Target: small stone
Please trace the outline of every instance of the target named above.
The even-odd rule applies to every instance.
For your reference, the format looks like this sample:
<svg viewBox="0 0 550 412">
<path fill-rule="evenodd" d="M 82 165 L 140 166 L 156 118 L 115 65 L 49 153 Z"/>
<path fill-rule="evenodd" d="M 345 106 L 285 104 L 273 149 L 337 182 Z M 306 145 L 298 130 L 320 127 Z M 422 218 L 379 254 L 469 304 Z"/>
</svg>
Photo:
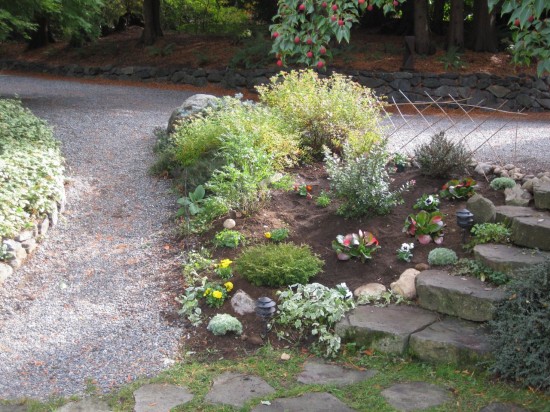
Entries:
<svg viewBox="0 0 550 412">
<path fill-rule="evenodd" d="M 526 190 L 522 189 L 521 185 L 517 184 L 512 188 L 506 188 L 504 192 L 505 196 L 505 204 L 512 206 L 527 206 L 532 198 L 532 195 Z"/>
<path fill-rule="evenodd" d="M 430 268 L 428 264 L 424 263 L 417 263 L 419 264 L 415 265 L 415 269 L 420 272 L 424 271 L 425 270 L 429 270 Z"/>
<path fill-rule="evenodd" d="M 47 217 L 45 217 L 43 221 L 39 224 L 39 231 L 42 236 L 46 235 L 49 229 L 50 223 L 49 218 Z"/>
<path fill-rule="evenodd" d="M 33 236 L 33 231 L 31 230 L 25 230 L 21 232 L 15 238 L 16 241 L 21 242 L 25 241 L 32 238 Z"/>
<path fill-rule="evenodd" d="M 255 312 L 256 304 L 255 300 L 250 297 L 247 293 L 242 290 L 238 290 L 231 299 L 231 305 L 233 309 L 237 314 L 241 315 L 250 314 Z"/>
<path fill-rule="evenodd" d="M 504 167 L 504 169 L 510 171 L 508 170 L 512 170 L 515 169 L 515 165 L 511 164 L 506 164 Z"/>
<path fill-rule="evenodd" d="M 512 176 L 513 179 L 517 181 L 519 181 L 523 179 L 524 175 L 520 173 L 514 173 Z"/>
<path fill-rule="evenodd" d="M 37 243 L 35 239 L 31 238 L 22 242 L 22 247 L 26 250 L 27 254 L 32 254 L 36 248 L 37 247 Z"/>
<path fill-rule="evenodd" d="M 393 292 L 407 299 L 412 299 L 416 297 L 415 278 L 421 272 L 413 268 L 409 268 L 402 273 L 399 278 L 398 281 L 391 283 L 390 287 Z"/>
<path fill-rule="evenodd" d="M 0 284 L 1 284 L 8 278 L 13 274 L 13 269 L 10 265 L 0 262 Z"/>
<path fill-rule="evenodd" d="M 482 175 L 486 175 L 492 171 L 493 170 L 493 166 L 487 163 L 479 162 L 475 167 L 475 172 L 478 174 Z"/>
<path fill-rule="evenodd" d="M 498 175 L 502 172 L 502 168 L 498 166 L 497 166 L 493 169 L 493 173 L 497 175 Z"/>
<path fill-rule="evenodd" d="M 227 229 L 233 229 L 236 225 L 236 224 L 235 220 L 231 219 L 226 219 L 223 224 L 223 227 Z"/>
<path fill-rule="evenodd" d="M 540 180 L 536 177 L 529 180 L 527 180 L 523 183 L 522 188 L 523 189 L 531 193 L 533 193 L 534 187 Z"/>
<path fill-rule="evenodd" d="M 57 207 L 57 204 L 54 202 L 52 206 L 51 211 L 48 216 L 49 216 L 50 223 L 52 227 L 56 225 L 57 225 L 58 221 L 59 215 Z"/>
<path fill-rule="evenodd" d="M 161 412 L 168 411 L 177 406 L 187 403 L 193 399 L 193 395 L 185 387 L 167 384 L 149 384 L 141 387 L 134 392 L 135 406 L 134 412 Z"/>
<path fill-rule="evenodd" d="M 382 293 L 386 292 L 386 287 L 379 283 L 370 283 L 360 286 L 354 290 L 354 296 L 358 297 L 363 296 L 371 298 L 378 298 Z"/>
<path fill-rule="evenodd" d="M 264 344 L 264 340 L 261 337 L 261 336 L 255 334 L 251 334 L 253 335 L 247 336 L 246 341 L 247 341 L 252 344 L 258 346 L 260 346 Z"/>
<path fill-rule="evenodd" d="M 500 177 L 510 177 L 509 173 L 508 171 L 503 169 L 503 170 L 500 171 Z"/>
<path fill-rule="evenodd" d="M 291 356 L 289 354 L 285 353 L 283 353 L 280 358 L 281 360 L 286 361 L 290 360 L 291 358 Z"/>
</svg>

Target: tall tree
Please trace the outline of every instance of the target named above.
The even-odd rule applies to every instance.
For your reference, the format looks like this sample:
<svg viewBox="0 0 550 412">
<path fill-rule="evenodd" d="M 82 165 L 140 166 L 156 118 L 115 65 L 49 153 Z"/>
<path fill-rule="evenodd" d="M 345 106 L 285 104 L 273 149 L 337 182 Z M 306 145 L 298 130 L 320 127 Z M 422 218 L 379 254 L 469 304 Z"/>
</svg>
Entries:
<svg viewBox="0 0 550 412">
<path fill-rule="evenodd" d="M 432 0 L 432 11 L 431 26 L 431 30 L 435 33 L 439 35 L 444 35 L 444 20 L 445 8 L 446 0 Z"/>
<path fill-rule="evenodd" d="M 142 33 L 141 42 L 146 45 L 151 45 L 155 43 L 158 38 L 163 36 L 163 34 L 160 22 L 160 0 L 143 0 L 143 13 L 145 26 Z"/>
<path fill-rule="evenodd" d="M 454 47 L 460 50 L 462 50 L 464 46 L 464 0 L 451 0 L 450 15 L 450 20 L 448 36 L 448 48 Z"/>
<path fill-rule="evenodd" d="M 416 52 L 419 54 L 426 55 L 431 54 L 431 50 L 429 26 L 428 4 L 427 0 L 414 0 L 414 23 L 415 45 Z"/>
<path fill-rule="evenodd" d="M 496 20 L 494 12 L 489 12 L 489 8 L 487 0 L 474 0 L 473 29 L 473 40 L 472 49 L 475 51 L 484 52 L 493 52 L 497 51 Z"/>
</svg>

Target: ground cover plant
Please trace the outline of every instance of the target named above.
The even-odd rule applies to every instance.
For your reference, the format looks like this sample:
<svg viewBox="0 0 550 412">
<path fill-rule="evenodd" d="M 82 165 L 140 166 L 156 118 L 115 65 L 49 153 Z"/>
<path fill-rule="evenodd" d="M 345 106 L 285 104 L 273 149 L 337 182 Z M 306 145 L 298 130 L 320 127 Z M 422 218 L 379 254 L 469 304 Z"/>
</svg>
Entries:
<svg viewBox="0 0 550 412">
<path fill-rule="evenodd" d="M 64 179 L 63 174 L 64 169 L 58 141 L 53 138 L 52 132 L 45 122 L 36 117 L 16 100 L 10 100 L 0 99 L 0 238 L 11 238 L 23 229 L 32 227 L 35 221 L 57 207 L 56 202 L 60 200 L 63 194 Z"/>
</svg>

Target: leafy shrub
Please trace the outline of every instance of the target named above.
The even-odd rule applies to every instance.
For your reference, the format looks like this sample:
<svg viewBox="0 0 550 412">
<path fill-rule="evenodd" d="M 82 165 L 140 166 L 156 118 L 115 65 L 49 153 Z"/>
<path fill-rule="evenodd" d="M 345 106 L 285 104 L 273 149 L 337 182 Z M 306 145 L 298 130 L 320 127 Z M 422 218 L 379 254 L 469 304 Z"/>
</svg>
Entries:
<svg viewBox="0 0 550 412">
<path fill-rule="evenodd" d="M 18 101 L 0 99 L 0 238 L 5 237 L 9 238 L 15 236 L 21 229 L 31 226 L 37 217 L 50 212 L 57 207 L 56 201 L 61 199 L 64 189 L 63 164 L 58 141 L 54 139 L 51 130 L 44 121 L 37 118 Z"/>
<path fill-rule="evenodd" d="M 374 145 L 369 153 L 358 156 L 355 156 L 349 145 L 343 144 L 343 158 L 332 155 L 329 151 L 325 151 L 325 165 L 331 181 L 331 188 L 337 197 L 343 199 L 343 204 L 338 208 L 338 213 L 347 217 L 356 217 L 371 213 L 382 215 L 389 213 L 394 207 L 402 202 L 401 193 L 409 189 L 412 183 L 408 183 L 397 189 L 392 191 L 390 187 L 391 181 L 386 167 L 388 155 L 384 149 L 383 145 Z"/>
<path fill-rule="evenodd" d="M 214 238 L 213 242 L 216 247 L 237 248 L 245 239 L 244 235 L 239 232 L 235 230 L 228 229 L 224 229 L 217 233 Z"/>
<path fill-rule="evenodd" d="M 507 274 L 493 269 L 484 265 L 478 261 L 470 259 L 460 259 L 453 269 L 453 274 L 459 276 L 468 276 L 477 278 L 484 282 L 487 281 L 497 286 L 506 284 L 510 280 Z"/>
<path fill-rule="evenodd" d="M 233 332 L 239 335 L 242 334 L 242 330 L 243 330 L 241 322 L 236 318 L 228 314 L 216 314 L 210 321 L 206 329 L 210 331 L 217 336 L 225 335 L 229 332 Z"/>
<path fill-rule="evenodd" d="M 341 341 L 334 331 L 334 326 L 347 312 L 355 307 L 353 295 L 344 282 L 334 288 L 329 288 L 317 283 L 303 285 L 297 285 L 286 291 L 279 292 L 278 315 L 274 321 L 278 324 L 293 328 L 298 331 L 297 340 L 302 339 L 306 333 L 316 337 L 317 341 L 313 348 L 326 357 L 334 357 L 340 348 Z M 290 337 L 288 332 L 278 332 L 279 337 Z"/>
<path fill-rule="evenodd" d="M 507 188 L 511 188 L 515 187 L 516 183 L 514 179 L 507 177 L 500 177 L 493 179 L 490 184 L 490 187 L 495 190 L 499 191 L 503 191 Z"/>
<path fill-rule="evenodd" d="M 258 32 L 253 36 L 244 40 L 241 48 L 234 54 L 229 63 L 229 67 L 238 67 L 248 69 L 253 69 L 266 67 L 268 65 L 272 62 L 272 56 L 270 56 L 269 51 L 271 47 L 271 41 L 264 38 L 263 32 Z"/>
<path fill-rule="evenodd" d="M 235 266 L 236 271 L 253 284 L 257 286 L 271 286 L 276 287 L 289 285 L 297 283 L 304 284 L 312 277 L 321 271 L 324 262 L 316 256 L 312 254 L 311 250 L 307 245 L 298 246 L 291 243 L 281 243 L 277 244 L 267 244 L 248 248 L 236 259 Z"/>
<path fill-rule="evenodd" d="M 471 163 L 471 157 L 464 146 L 459 143 L 453 143 L 445 137 L 444 132 L 440 132 L 432 137 L 429 143 L 421 144 L 415 151 L 415 157 L 420 166 L 421 173 L 428 176 L 437 177 L 447 177 L 455 173 L 461 173 Z"/>
<path fill-rule="evenodd" d="M 471 230 L 471 234 L 474 236 L 467 245 L 468 250 L 479 244 L 492 243 L 510 243 L 511 230 L 507 228 L 505 224 L 501 223 L 484 223 L 482 224 L 475 224 Z"/>
<path fill-rule="evenodd" d="M 455 264 L 458 260 L 456 253 L 452 250 L 447 248 L 435 248 L 429 252 L 428 257 L 428 264 L 435 266 L 440 266 L 451 265 Z"/>
<path fill-rule="evenodd" d="M 370 89 L 361 86 L 345 76 L 334 74 L 330 77 L 322 79 L 312 69 L 280 74 L 271 78 L 271 83 L 257 88 L 260 94 L 260 101 L 281 114 L 295 129 L 301 131 L 302 147 L 309 148 L 313 157 L 321 157 L 323 145 L 331 149 L 340 148 L 343 142 L 348 142 L 354 155 L 362 154 L 369 151 L 370 147 L 381 139 L 381 116 L 383 104 Z"/>
<path fill-rule="evenodd" d="M 525 269 L 520 277 L 511 281 L 507 288 L 507 299 L 503 300 L 497 305 L 493 320 L 490 324 L 492 330 L 491 339 L 492 346 L 499 349 L 494 351 L 495 362 L 491 369 L 502 377 L 520 382 L 527 387 L 546 390 L 550 388 L 550 381 L 547 374 L 550 368 L 550 259 L 542 263 Z"/>
</svg>

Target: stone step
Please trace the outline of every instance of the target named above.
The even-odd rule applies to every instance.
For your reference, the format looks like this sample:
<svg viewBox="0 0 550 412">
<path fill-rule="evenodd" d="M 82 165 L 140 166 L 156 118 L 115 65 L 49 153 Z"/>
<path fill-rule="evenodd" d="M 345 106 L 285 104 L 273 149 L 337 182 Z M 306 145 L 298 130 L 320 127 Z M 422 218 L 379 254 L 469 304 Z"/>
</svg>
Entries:
<svg viewBox="0 0 550 412">
<path fill-rule="evenodd" d="M 347 316 L 337 323 L 335 328 L 336 332 L 343 340 L 356 342 L 359 346 L 363 346 L 383 353 L 403 355 L 407 350 L 409 338 L 411 334 L 424 328 L 439 319 L 437 314 L 414 306 L 397 306 L 391 305 L 386 307 L 360 306 L 350 312 Z"/>
<path fill-rule="evenodd" d="M 535 203 L 535 207 L 538 209 L 543 209 L 550 210 L 550 182 L 539 182 L 533 186 L 534 199 Z"/>
<path fill-rule="evenodd" d="M 491 358 L 491 353 L 489 341 L 489 333 L 486 324 L 467 321 L 460 319 L 450 317 L 441 321 L 433 323 L 424 329 L 412 334 L 409 341 L 409 353 L 413 356 L 424 361 L 436 363 L 451 363 L 456 364 L 460 367 L 475 367 L 479 362 L 487 360 Z"/>
<path fill-rule="evenodd" d="M 451 276 L 447 272 L 438 270 L 428 270 L 420 273 L 416 278 L 416 290 L 418 298 L 418 304 L 423 308 L 468 320 L 482 322 L 492 319 L 496 303 L 504 299 L 505 295 L 502 289 L 489 287 L 486 283 L 474 278 Z"/>
<path fill-rule="evenodd" d="M 498 206 L 496 209 L 496 221 L 505 223 L 509 225 L 512 233 L 511 239 L 514 244 L 530 248 L 550 251 L 550 213 L 527 207 L 507 206 Z"/>
<path fill-rule="evenodd" d="M 521 248 L 510 245 L 496 244 L 482 244 L 475 246 L 473 250 L 476 259 L 484 265 L 493 269 L 507 274 L 512 277 L 518 277 L 518 273 L 525 268 L 543 262 L 546 258 L 550 258 L 550 253 L 538 251 L 539 250 Z"/>
</svg>

